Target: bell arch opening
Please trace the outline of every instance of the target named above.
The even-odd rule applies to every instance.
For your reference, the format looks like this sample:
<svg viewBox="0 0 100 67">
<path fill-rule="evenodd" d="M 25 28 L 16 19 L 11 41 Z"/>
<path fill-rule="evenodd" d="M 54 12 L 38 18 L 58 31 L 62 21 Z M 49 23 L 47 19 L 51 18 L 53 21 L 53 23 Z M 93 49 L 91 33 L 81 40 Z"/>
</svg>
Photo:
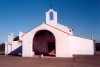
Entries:
<svg viewBox="0 0 100 67">
<path fill-rule="evenodd" d="M 52 32 L 51 32 L 47 30 L 41 30 L 37 32 L 36 33 L 33 39 L 33 50 L 35 54 L 35 55 L 39 55 L 42 54 L 48 56 L 56 56 L 56 48 L 55 43 L 56 45 L 55 38 L 55 37 Z"/>
<path fill-rule="evenodd" d="M 50 20 L 54 20 L 53 13 L 54 12 L 50 12 Z"/>
</svg>

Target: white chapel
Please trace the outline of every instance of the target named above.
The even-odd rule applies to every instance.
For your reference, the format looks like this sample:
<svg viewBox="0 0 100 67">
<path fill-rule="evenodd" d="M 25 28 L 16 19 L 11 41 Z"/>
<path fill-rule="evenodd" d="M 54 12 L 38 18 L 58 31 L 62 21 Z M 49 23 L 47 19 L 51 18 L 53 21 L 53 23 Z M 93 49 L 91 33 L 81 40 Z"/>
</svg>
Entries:
<svg viewBox="0 0 100 67">
<path fill-rule="evenodd" d="M 26 33 L 22 32 L 19 32 L 19 40 L 15 41 L 12 39 L 14 39 L 13 37 L 13 33 L 9 33 L 8 35 L 8 39 L 6 43 L 5 41 L 6 46 L 5 44 L 5 55 L 9 54 L 13 54 L 16 55 L 20 53 L 22 54 L 22 57 L 34 57 L 36 55 L 40 55 L 42 54 L 47 56 L 62 57 L 73 57 L 73 55 L 94 55 L 95 53 L 94 44 L 93 40 L 80 37 L 76 36 L 74 36 L 73 31 L 74 30 L 66 26 L 62 25 L 57 22 L 57 12 L 52 9 L 49 9 L 48 13 L 47 11 L 46 14 L 46 21 L 42 23 L 42 24 L 36 27 L 30 31 Z M 52 17 L 51 19 L 51 15 L 52 13 Z"/>
</svg>

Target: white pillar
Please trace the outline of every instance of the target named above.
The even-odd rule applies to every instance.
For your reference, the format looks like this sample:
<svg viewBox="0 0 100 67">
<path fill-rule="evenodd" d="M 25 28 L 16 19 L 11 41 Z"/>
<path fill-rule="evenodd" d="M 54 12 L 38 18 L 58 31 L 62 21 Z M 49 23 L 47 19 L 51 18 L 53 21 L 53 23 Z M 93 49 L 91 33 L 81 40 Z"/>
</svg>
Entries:
<svg viewBox="0 0 100 67">
<path fill-rule="evenodd" d="M 5 55 L 11 53 L 12 51 L 12 47 L 13 37 L 13 33 L 9 33 L 8 35 L 8 39 L 6 43 L 5 41 Z"/>
</svg>

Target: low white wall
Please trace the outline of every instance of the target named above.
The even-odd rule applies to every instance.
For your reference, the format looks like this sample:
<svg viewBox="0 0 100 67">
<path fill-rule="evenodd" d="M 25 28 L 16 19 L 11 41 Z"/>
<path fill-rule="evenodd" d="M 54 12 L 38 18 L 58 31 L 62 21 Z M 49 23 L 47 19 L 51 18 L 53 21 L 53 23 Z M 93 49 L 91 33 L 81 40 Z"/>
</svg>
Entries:
<svg viewBox="0 0 100 67">
<path fill-rule="evenodd" d="M 21 42 L 17 41 L 13 41 L 12 44 L 12 53 L 15 54 L 21 53 L 21 49 L 22 51 L 21 47 L 21 45 L 22 47 Z"/>
<path fill-rule="evenodd" d="M 19 54 L 17 53 L 21 52 L 22 48 L 21 50 L 21 43 L 17 41 L 12 41 L 12 44 L 8 44 L 6 41 L 5 46 L 5 55 L 8 54 Z"/>
<path fill-rule="evenodd" d="M 69 36 L 70 43 L 71 47 L 71 50 L 72 54 L 81 55 L 94 55 L 94 50 L 95 52 L 94 48 L 94 45 L 93 40 L 82 38 L 74 36 Z"/>
</svg>

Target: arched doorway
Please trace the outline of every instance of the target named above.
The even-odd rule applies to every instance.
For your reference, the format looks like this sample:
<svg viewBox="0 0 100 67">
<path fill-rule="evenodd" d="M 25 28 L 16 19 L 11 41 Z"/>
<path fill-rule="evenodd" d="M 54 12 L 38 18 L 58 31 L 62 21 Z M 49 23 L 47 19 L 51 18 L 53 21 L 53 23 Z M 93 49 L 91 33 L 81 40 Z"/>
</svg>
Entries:
<svg viewBox="0 0 100 67">
<path fill-rule="evenodd" d="M 54 33 L 49 32 L 51 31 L 45 30 L 41 30 L 37 32 L 36 33 L 33 39 L 33 50 L 36 56 L 37 55 L 42 54 L 50 56 L 55 56 L 56 54 L 56 48 L 55 43 L 56 45 L 55 40 L 55 38 L 53 34 Z"/>
</svg>

